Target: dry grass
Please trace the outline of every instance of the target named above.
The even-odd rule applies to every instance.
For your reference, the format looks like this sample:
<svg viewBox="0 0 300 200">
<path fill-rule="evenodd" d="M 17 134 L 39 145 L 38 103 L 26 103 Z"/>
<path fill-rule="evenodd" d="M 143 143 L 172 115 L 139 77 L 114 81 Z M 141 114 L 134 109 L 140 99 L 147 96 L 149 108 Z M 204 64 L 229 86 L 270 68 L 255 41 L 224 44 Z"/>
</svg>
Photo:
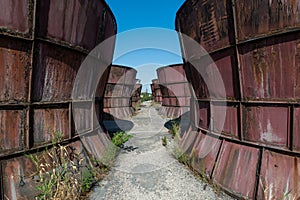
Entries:
<svg viewBox="0 0 300 200">
<path fill-rule="evenodd" d="M 70 200 L 77 200 L 82 199 L 91 188 L 96 181 L 100 179 L 107 170 L 106 166 L 103 167 L 98 164 L 95 168 L 93 165 L 98 161 L 93 161 L 92 165 L 87 164 L 82 155 L 75 149 L 69 145 L 64 145 L 60 144 L 62 140 L 60 132 L 56 134 L 52 141 L 52 146 L 39 154 L 26 155 L 34 162 L 36 168 L 37 186 L 38 194 L 34 199 L 45 200 L 59 200 L 63 199 Z"/>
</svg>

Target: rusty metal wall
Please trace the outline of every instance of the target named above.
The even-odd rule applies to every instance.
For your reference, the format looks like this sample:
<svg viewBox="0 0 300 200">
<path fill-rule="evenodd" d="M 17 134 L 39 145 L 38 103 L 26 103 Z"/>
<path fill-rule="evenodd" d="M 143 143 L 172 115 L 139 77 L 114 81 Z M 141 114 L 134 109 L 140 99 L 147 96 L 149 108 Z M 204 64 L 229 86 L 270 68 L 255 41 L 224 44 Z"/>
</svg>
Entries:
<svg viewBox="0 0 300 200">
<path fill-rule="evenodd" d="M 71 96 L 74 82 L 77 73 L 82 62 L 89 52 L 99 43 L 116 33 L 116 26 L 114 16 L 104 1 L 94 0 L 81 1 L 77 0 L 64 1 L 58 0 L 45 0 L 41 1 L 33 0 L 0 0 L 0 122 L 0 199 L 34 199 L 34 182 L 31 176 L 35 166 L 24 154 L 38 152 L 51 143 L 51 139 L 55 131 L 61 132 L 64 141 L 79 149 L 84 149 L 75 130 L 72 112 Z M 81 117 L 82 125 L 87 125 L 87 140 L 90 136 L 99 138 L 90 141 L 89 145 L 100 154 L 104 149 L 103 145 L 107 143 L 106 137 L 95 125 L 101 117 L 95 116 L 86 116 L 85 120 Z M 90 104 L 99 115 L 102 104 L 100 100 Z M 104 74 L 99 85 L 104 85 L 107 78 Z M 106 53 L 113 55 L 114 43 Z M 98 93 L 100 99 L 103 95 L 104 89 Z M 87 106 L 81 109 L 84 116 Z M 86 147 L 84 151 L 89 151 Z"/>
<path fill-rule="evenodd" d="M 132 108 L 134 108 L 135 112 L 138 109 L 139 105 L 141 102 L 141 97 L 140 99 L 142 88 L 142 84 L 140 84 L 140 80 L 137 79 L 135 84 L 134 87 L 131 98 Z"/>
<path fill-rule="evenodd" d="M 191 95 L 188 81 L 187 81 L 185 72 L 182 64 L 172 65 L 158 68 L 157 73 L 159 82 L 160 90 L 162 94 L 162 108 L 159 113 L 164 116 L 172 118 L 176 118 L 182 115 L 190 110 L 190 99 Z"/>
<path fill-rule="evenodd" d="M 195 160 L 194 167 L 200 172 L 204 172 L 216 184 L 229 193 L 239 198 L 256 199 L 281 199 L 285 194 L 288 199 L 298 199 L 300 192 L 299 182 L 300 178 L 300 153 L 299 149 L 300 113 L 299 105 L 300 95 L 299 85 L 300 49 L 300 0 L 277 1 L 239 0 L 187 0 L 177 13 L 176 22 L 176 29 L 197 41 L 206 49 L 219 70 L 224 82 L 226 93 L 226 117 L 222 135 L 218 138 L 214 131 L 208 132 L 208 126 L 217 127 L 218 123 L 211 112 L 212 108 L 223 106 L 221 99 L 215 101 L 206 100 L 210 97 L 203 79 L 191 64 L 185 63 L 184 69 L 196 95 L 192 97 L 191 119 L 192 125 L 185 134 L 182 144 Z M 206 151 L 202 148 L 207 140 L 215 142 L 214 150 L 204 158 L 198 159 L 201 152 Z M 181 38 L 182 53 L 189 59 L 193 56 L 192 50 L 187 48 Z"/>
<path fill-rule="evenodd" d="M 104 120 L 117 119 L 124 119 L 130 117 L 134 111 L 131 100 L 132 93 L 136 83 L 136 75 L 137 71 L 133 68 L 122 66 L 112 65 L 110 69 L 109 77 L 106 84 L 104 98 L 104 106 L 103 110 L 104 112 Z"/>
<path fill-rule="evenodd" d="M 160 88 L 159 81 L 158 79 L 154 79 L 152 80 L 151 89 L 152 93 L 153 101 L 160 104 L 162 103 L 162 94 Z"/>
</svg>

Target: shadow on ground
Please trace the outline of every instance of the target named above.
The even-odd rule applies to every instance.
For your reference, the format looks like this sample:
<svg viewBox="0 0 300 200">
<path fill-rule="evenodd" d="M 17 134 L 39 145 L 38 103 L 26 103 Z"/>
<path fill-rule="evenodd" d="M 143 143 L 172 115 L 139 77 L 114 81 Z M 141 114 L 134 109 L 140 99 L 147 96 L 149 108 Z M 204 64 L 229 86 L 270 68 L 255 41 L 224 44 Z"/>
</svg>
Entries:
<svg viewBox="0 0 300 200">
<path fill-rule="evenodd" d="M 189 111 L 187 112 L 186 112 L 177 118 L 173 119 L 170 120 L 165 123 L 164 126 L 166 128 L 169 130 L 172 128 L 173 124 L 179 124 L 180 126 L 180 137 L 183 137 L 183 135 L 188 129 L 190 125 L 190 111 Z"/>
<path fill-rule="evenodd" d="M 111 136 L 109 137 L 113 137 L 113 134 L 117 132 L 123 131 L 127 132 L 131 130 L 133 128 L 134 124 L 133 122 L 129 120 L 119 119 L 108 113 L 103 113 L 103 119 L 106 119 L 102 122 L 104 130 Z"/>
</svg>

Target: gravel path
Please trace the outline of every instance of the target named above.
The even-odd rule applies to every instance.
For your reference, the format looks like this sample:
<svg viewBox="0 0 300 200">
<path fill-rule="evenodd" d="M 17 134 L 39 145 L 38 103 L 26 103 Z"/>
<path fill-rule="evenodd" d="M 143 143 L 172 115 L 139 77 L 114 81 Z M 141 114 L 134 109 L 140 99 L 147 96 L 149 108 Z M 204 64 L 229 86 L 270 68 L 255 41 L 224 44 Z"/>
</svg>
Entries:
<svg viewBox="0 0 300 200">
<path fill-rule="evenodd" d="M 93 190 L 90 197 L 91 200 L 144 200 L 191 200 L 195 199 L 204 200 L 227 200 L 233 199 L 224 195 L 220 197 L 214 193 L 212 188 L 193 175 L 185 166 L 181 164 L 172 156 L 171 149 L 163 146 L 161 139 L 163 135 L 170 136 L 164 126 L 166 119 L 161 118 L 154 107 L 151 107 L 149 103 L 145 103 L 138 115 L 135 116 L 131 119 L 135 126 L 128 132 L 134 136 L 124 145 L 136 148 L 133 150 L 122 150 L 116 160 L 115 165 L 110 172 Z"/>
</svg>

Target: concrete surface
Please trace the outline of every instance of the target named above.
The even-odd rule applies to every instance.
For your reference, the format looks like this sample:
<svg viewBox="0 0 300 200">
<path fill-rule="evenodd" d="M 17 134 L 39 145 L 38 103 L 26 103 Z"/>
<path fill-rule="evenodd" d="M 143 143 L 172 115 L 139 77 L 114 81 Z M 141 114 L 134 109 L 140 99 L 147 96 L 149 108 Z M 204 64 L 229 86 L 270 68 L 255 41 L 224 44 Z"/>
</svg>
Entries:
<svg viewBox="0 0 300 200">
<path fill-rule="evenodd" d="M 141 111 L 135 116 L 131 120 L 134 124 L 133 128 L 128 132 L 134 136 L 124 145 L 128 147 L 121 150 L 111 171 L 103 180 L 99 182 L 90 195 L 91 200 L 155 200 L 191 200 L 195 199 L 204 200 L 231 200 L 232 198 L 225 195 L 219 196 L 215 194 L 212 188 L 193 175 L 188 168 L 178 162 L 172 154 L 172 145 L 168 144 L 167 148 L 163 146 L 161 140 L 164 135 L 171 137 L 164 125 L 168 120 L 161 117 L 157 114 L 157 110 L 147 102 L 141 107 Z"/>
</svg>

